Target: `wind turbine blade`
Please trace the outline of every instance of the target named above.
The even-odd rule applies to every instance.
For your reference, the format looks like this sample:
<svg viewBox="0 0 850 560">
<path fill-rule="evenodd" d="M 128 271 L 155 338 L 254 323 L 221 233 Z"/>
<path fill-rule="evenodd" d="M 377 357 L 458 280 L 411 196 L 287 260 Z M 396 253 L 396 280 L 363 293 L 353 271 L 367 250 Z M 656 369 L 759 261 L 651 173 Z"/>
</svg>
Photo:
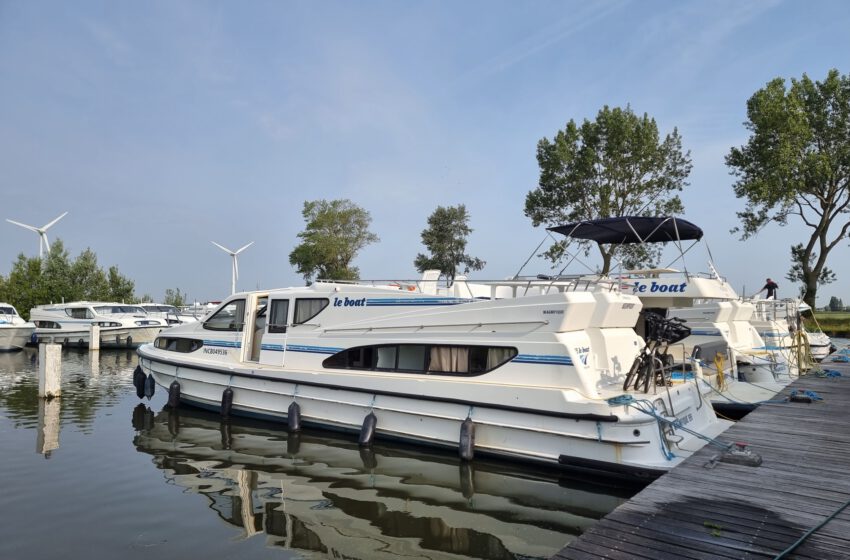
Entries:
<svg viewBox="0 0 850 560">
<path fill-rule="evenodd" d="M 212 244 L 224 251 L 232 255 L 233 253 L 234 252 L 221 245 L 215 242 L 211 241 Z"/>
<path fill-rule="evenodd" d="M 235 252 L 235 254 L 238 254 L 249 247 L 255 243 L 253 241 L 248 244 L 242 247 Z"/>
<path fill-rule="evenodd" d="M 238 267 L 238 260 L 235 254 L 233 256 L 233 265 L 234 275 L 235 279 L 238 279 L 239 274 Z"/>
<path fill-rule="evenodd" d="M 40 234 L 41 240 L 44 244 L 45 252 L 49 255 L 50 251 L 50 247 L 46 232 L 42 231 Z"/>
<path fill-rule="evenodd" d="M 40 233 L 39 229 L 35 227 L 8 219 L 6 221 L 13 224 L 35 232 Z"/>
<path fill-rule="evenodd" d="M 43 231 L 45 231 L 51 227 L 69 213 L 66 211 L 61 215 L 41 228 L 39 228 Z"/>
</svg>

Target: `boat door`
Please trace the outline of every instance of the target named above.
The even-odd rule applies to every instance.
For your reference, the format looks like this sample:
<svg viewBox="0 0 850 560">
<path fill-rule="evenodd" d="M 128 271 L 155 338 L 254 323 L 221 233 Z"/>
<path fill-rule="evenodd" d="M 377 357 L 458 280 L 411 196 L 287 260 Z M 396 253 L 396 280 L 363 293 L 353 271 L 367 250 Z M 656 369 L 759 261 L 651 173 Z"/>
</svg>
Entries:
<svg viewBox="0 0 850 560">
<path fill-rule="evenodd" d="M 288 327 L 291 323 L 289 298 L 275 298 L 273 295 L 269 302 L 266 314 L 267 318 L 260 351 L 260 363 L 265 365 L 284 366 Z"/>
<path fill-rule="evenodd" d="M 268 300 L 268 294 L 250 294 L 247 299 L 248 309 L 246 320 L 243 345 L 243 361 L 259 362 L 261 349 L 266 327 L 267 306 Z"/>
</svg>

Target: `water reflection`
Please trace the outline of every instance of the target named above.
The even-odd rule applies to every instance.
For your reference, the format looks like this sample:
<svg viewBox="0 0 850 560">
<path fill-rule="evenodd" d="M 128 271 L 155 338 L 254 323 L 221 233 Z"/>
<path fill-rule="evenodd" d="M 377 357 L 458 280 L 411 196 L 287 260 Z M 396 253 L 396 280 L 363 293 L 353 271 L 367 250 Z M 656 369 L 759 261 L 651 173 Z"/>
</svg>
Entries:
<svg viewBox="0 0 850 560">
<path fill-rule="evenodd" d="M 369 559 L 415 556 L 419 558 L 443 558 L 450 554 L 484 559 L 547 558 L 627 498 L 632 492 L 568 483 L 550 472 L 537 472 L 526 467 L 476 461 L 473 465 L 458 462 L 450 455 L 397 446 L 381 445 L 361 450 L 353 440 L 320 432 L 306 432 L 292 436 L 263 424 L 239 420 L 239 424 L 222 423 L 218 416 L 193 409 L 165 410 L 155 414 L 143 403 L 133 410 L 132 423 L 138 433 L 133 441 L 138 451 L 151 455 L 167 480 L 206 497 L 209 507 L 225 522 L 240 528 L 245 539 L 263 532 L 269 544 L 313 555 Z"/>
<path fill-rule="evenodd" d="M 62 349 L 62 365 L 61 396 L 50 406 L 43 407 L 38 396 L 38 349 L 27 348 L 16 353 L 0 353 L 0 407 L 14 423 L 15 427 L 37 427 L 40 431 L 39 438 L 48 418 L 59 418 L 61 423 L 72 423 L 85 432 L 90 432 L 97 411 L 118 403 L 125 392 L 138 358 L 133 350 L 89 354 L 87 350 Z"/>
</svg>

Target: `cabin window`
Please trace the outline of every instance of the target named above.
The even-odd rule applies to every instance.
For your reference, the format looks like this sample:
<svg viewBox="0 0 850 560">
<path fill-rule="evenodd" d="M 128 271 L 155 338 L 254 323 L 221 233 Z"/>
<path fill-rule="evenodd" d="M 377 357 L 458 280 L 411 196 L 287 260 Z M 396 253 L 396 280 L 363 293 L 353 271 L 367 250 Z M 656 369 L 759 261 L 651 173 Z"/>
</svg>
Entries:
<svg viewBox="0 0 850 560">
<path fill-rule="evenodd" d="M 5 307 L 0 307 L 0 314 L 11 315 L 16 315 L 16 314 L 15 310 L 11 307 L 7 307 L 3 306 Z"/>
<path fill-rule="evenodd" d="M 268 320 L 268 333 L 286 333 L 288 322 L 288 308 L 289 300 L 285 299 L 286 300 L 272 300 Z"/>
<path fill-rule="evenodd" d="M 293 324 L 302 324 L 307 322 L 317 315 L 328 306 L 329 300 L 325 298 L 300 298 L 296 300 Z"/>
<path fill-rule="evenodd" d="M 399 345 L 399 357 L 397 369 L 403 371 L 424 372 L 426 367 L 426 357 L 428 354 L 429 347 L 424 345 Z"/>
<path fill-rule="evenodd" d="M 91 319 L 94 317 L 92 312 L 87 308 L 66 308 L 65 312 L 69 316 L 76 319 Z"/>
<path fill-rule="evenodd" d="M 193 352 L 199 349 L 203 346 L 203 342 L 200 340 L 184 338 L 168 337 L 157 337 L 154 343 L 155 347 L 164 350 L 185 353 Z"/>
<path fill-rule="evenodd" d="M 61 325 L 59 323 L 52 321 L 37 320 L 33 322 L 38 328 L 49 329 L 60 329 Z"/>
<path fill-rule="evenodd" d="M 517 354 L 517 349 L 508 347 L 419 345 L 413 344 L 356 347 L 344 350 L 326 359 L 322 365 L 327 368 L 373 370 L 451 375 L 478 375 L 491 371 L 514 358 Z"/>
<path fill-rule="evenodd" d="M 244 322 L 245 300 L 241 299 L 229 302 L 211 316 L 204 324 L 204 328 L 208 330 L 227 331 L 243 331 Z"/>
</svg>

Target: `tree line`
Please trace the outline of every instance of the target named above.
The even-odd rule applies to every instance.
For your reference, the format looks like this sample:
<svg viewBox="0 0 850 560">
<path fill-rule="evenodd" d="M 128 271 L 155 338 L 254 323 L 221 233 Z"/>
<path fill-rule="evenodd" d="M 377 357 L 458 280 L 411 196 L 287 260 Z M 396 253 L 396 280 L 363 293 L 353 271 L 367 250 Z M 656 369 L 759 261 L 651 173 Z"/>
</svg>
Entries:
<svg viewBox="0 0 850 560">
<path fill-rule="evenodd" d="M 806 76 L 786 82 L 779 77 L 754 93 L 747 103 L 747 120 L 744 125 L 751 135 L 744 146 L 732 147 L 724 160 L 734 178 L 734 194 L 745 201 L 745 210 L 736 213 L 741 223 L 731 231 L 745 240 L 760 233 L 767 224 L 800 223 L 810 230 L 809 238 L 790 247 L 790 268 L 785 278 L 802 284 L 803 300 L 814 308 L 818 287 L 837 278 L 826 265 L 830 252 L 846 237 L 850 226 L 850 77 L 832 69 L 821 83 Z M 527 193 L 524 212 L 535 227 L 622 216 L 673 216 L 685 213 L 679 193 L 687 186 L 693 163 L 676 128 L 662 137 L 655 119 L 626 108 L 603 106 L 594 120 L 570 121 L 550 139 L 544 137 L 537 143 L 538 186 Z M 359 280 L 359 269 L 352 264 L 360 250 L 380 240 L 370 229 L 372 215 L 349 199 L 305 201 L 302 214 L 306 224 L 288 260 L 309 284 L 315 279 Z M 72 262 L 62 250 L 42 261 L 20 255 L 8 280 L 0 276 L 0 294 L 13 302 L 21 289 L 27 301 L 17 308 L 29 309 L 28 303 L 56 298 L 132 300 L 134 284 L 111 266 L 107 274 L 97 267 L 95 255 L 88 249 Z M 485 262 L 466 253 L 470 216 L 464 204 L 437 208 L 428 218 L 420 239 L 428 252 L 417 254 L 413 263 L 417 271 L 439 269 L 449 283 L 459 274 L 484 268 Z M 617 257 L 626 269 L 656 264 L 660 249 L 639 245 L 618 248 Z M 541 254 L 555 265 L 565 259 L 566 240 L 555 241 Z M 609 273 L 615 247 L 596 244 L 602 260 L 601 274 Z M 170 290 L 166 297 L 182 302 L 183 294 Z M 585 243 L 585 253 L 593 248 Z"/>
</svg>

